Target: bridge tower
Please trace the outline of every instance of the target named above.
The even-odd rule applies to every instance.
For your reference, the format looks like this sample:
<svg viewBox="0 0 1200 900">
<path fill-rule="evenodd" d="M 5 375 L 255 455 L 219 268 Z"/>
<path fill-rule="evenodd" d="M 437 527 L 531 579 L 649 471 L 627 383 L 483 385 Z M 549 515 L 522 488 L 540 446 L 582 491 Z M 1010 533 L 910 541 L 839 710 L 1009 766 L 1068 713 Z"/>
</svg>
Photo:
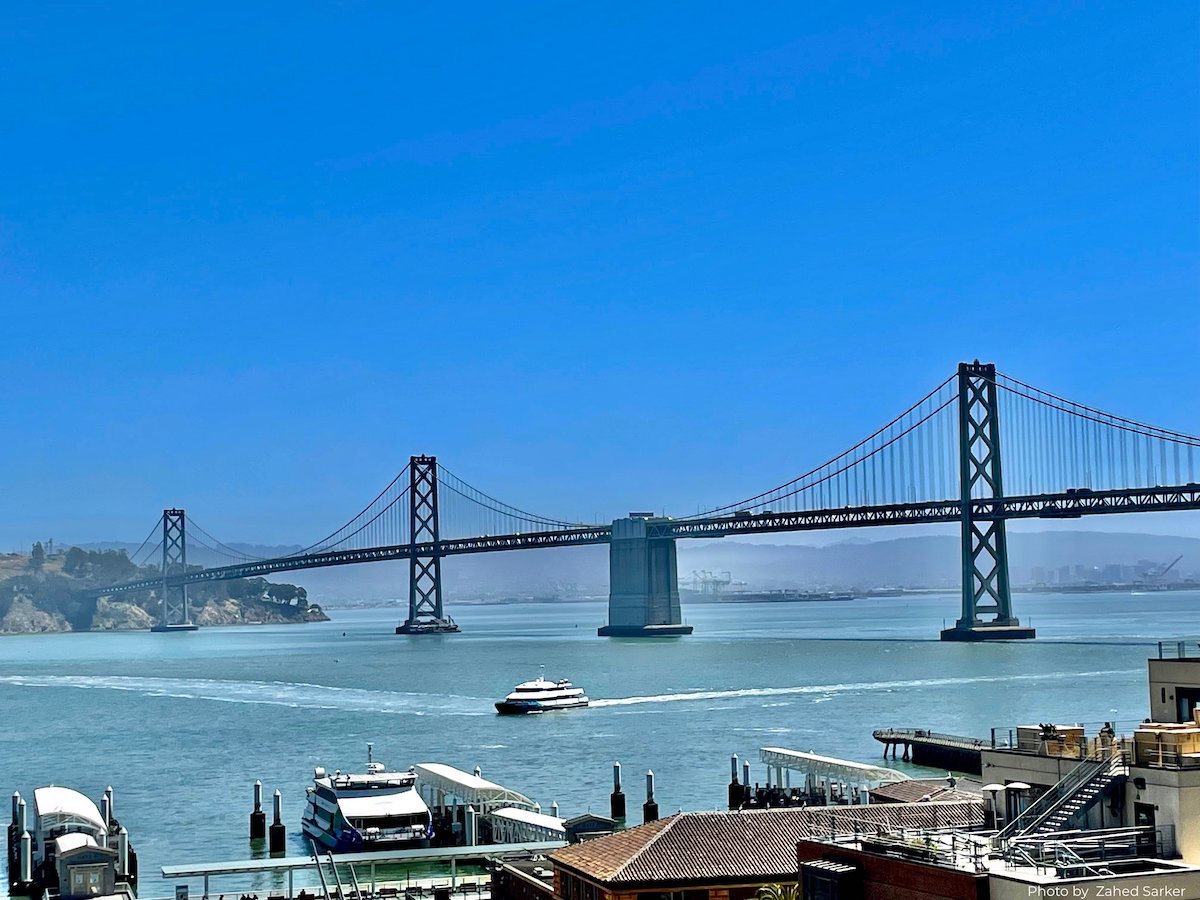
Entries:
<svg viewBox="0 0 1200 900">
<path fill-rule="evenodd" d="M 199 627 L 191 621 L 187 585 L 178 580 L 187 572 L 186 549 L 186 515 L 183 509 L 171 508 L 163 510 L 162 521 L 162 579 L 160 609 L 160 621 L 150 630 L 158 632 L 193 631 Z"/>
<path fill-rule="evenodd" d="M 457 632 L 461 630 L 453 620 L 444 614 L 441 572 L 442 555 L 440 544 L 438 500 L 437 457 L 423 455 L 410 457 L 410 546 L 409 611 L 407 620 L 396 628 L 396 634 L 424 634 Z"/>
<path fill-rule="evenodd" d="M 678 582 L 675 538 L 667 534 L 656 534 L 669 530 L 655 526 L 666 521 L 643 515 L 634 515 L 613 521 L 610 544 L 610 590 L 608 624 L 597 630 L 600 636 L 627 637 L 660 637 L 692 634 L 692 626 L 682 623 Z"/>
<path fill-rule="evenodd" d="M 972 641 L 1026 639 L 1035 637 L 1034 628 L 1022 626 L 1012 612 L 1005 520 L 975 508 L 973 501 L 1003 498 L 1000 431 L 995 365 L 976 362 L 959 363 L 958 388 L 962 569 L 962 614 L 955 626 L 941 631 L 941 640 Z"/>
</svg>

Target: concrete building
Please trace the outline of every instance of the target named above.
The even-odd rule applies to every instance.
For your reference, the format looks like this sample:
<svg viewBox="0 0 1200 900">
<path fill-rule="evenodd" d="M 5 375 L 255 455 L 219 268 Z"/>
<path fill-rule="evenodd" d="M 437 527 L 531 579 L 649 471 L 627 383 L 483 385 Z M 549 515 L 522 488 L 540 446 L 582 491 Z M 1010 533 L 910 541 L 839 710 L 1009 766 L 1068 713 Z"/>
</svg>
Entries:
<svg viewBox="0 0 1200 900">
<path fill-rule="evenodd" d="M 1175 642 L 1160 644 L 1157 656 L 1148 660 L 1149 716 L 1127 737 L 1102 729 L 1089 735 L 1082 726 L 1045 723 L 1015 727 L 1009 746 L 982 750 L 983 780 L 996 788 L 985 792 L 991 818 L 998 828 L 1008 828 L 1022 817 L 1032 828 L 1033 820 L 1042 814 L 1047 824 L 1061 830 L 1091 830 L 1118 827 L 1145 829 L 1143 841 L 1153 840 L 1167 857 L 1177 855 L 1190 865 L 1200 865 L 1200 719 L 1196 716 L 1200 698 L 1200 643 Z"/>
<path fill-rule="evenodd" d="M 1200 869 L 1178 862 L 1140 855 L 1135 839 L 1110 831 L 1104 859 L 1086 839 L 1065 842 L 1056 838 L 1025 844 L 1019 853 L 996 853 L 988 834 L 944 829 L 935 831 L 893 831 L 804 839 L 797 843 L 797 863 L 803 900 L 1026 900 L 1032 897 L 1096 900 L 1103 898 L 1158 897 L 1185 900 L 1200 896 Z"/>
</svg>

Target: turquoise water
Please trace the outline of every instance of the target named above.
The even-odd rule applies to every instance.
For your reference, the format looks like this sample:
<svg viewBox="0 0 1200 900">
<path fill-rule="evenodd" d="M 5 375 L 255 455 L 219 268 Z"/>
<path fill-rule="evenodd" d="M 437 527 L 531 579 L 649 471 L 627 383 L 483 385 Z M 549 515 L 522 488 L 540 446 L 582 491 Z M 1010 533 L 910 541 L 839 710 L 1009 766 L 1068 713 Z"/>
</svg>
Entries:
<svg viewBox="0 0 1200 900">
<path fill-rule="evenodd" d="M 1046 720 L 1134 723 L 1146 715 L 1145 661 L 1157 640 L 1200 635 L 1200 593 L 1025 595 L 1016 598 L 1018 614 L 1038 628 L 1038 641 L 987 645 L 946 644 L 935 639 L 944 619 L 954 620 L 958 600 L 949 594 L 831 603 L 692 605 L 684 613 L 697 632 L 690 638 L 653 641 L 599 639 L 594 630 L 606 617 L 602 602 L 453 608 L 464 634 L 399 638 L 392 633 L 399 610 L 334 610 L 328 624 L 206 629 L 190 634 L 78 634 L 0 638 L 0 787 L 6 795 L 52 782 L 76 787 L 94 798 L 113 784 L 118 812 L 140 853 L 144 896 L 170 893 L 157 874 L 161 865 L 248 858 L 246 832 L 253 780 L 282 791 L 291 853 L 304 853 L 297 822 L 314 765 L 357 770 L 371 740 L 378 758 L 396 767 L 437 760 L 482 773 L 568 815 L 588 810 L 606 812 L 613 760 L 622 761 L 631 813 L 639 818 L 643 774 L 652 767 L 662 812 L 722 806 L 730 752 L 751 757 L 758 780 L 757 748 L 779 746 L 868 761 L 880 759 L 871 729 L 894 724 L 986 737 L 990 728 Z M 531 717 L 496 717 L 491 703 L 539 670 L 583 684 L 595 703 L 588 710 Z"/>
</svg>

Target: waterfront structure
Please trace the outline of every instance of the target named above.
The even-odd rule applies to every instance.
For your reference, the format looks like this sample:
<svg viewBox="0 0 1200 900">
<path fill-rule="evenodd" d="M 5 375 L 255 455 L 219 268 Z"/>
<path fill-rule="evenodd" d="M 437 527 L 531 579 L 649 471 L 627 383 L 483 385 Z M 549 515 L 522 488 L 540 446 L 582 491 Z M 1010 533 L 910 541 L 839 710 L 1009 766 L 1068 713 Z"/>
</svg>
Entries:
<svg viewBox="0 0 1200 900">
<path fill-rule="evenodd" d="M 1196 716 L 1200 695 L 1200 646 L 1194 642 L 1159 643 L 1157 657 L 1148 660 L 1150 715 L 1129 737 L 1118 736 L 1110 725 L 1089 736 L 1082 726 L 1045 723 L 1014 728 L 1011 746 L 985 749 L 981 753 L 984 777 L 995 789 L 985 791 L 1003 842 L 1027 835 L 1118 827 L 1146 829 L 1155 833 L 1188 864 L 1200 866 L 1200 717 Z"/>
<path fill-rule="evenodd" d="M 668 894 L 688 900 L 750 900 L 766 885 L 797 882 L 796 846 L 799 839 L 811 835 L 888 825 L 918 828 L 952 824 L 967 827 L 983 824 L 983 804 L 977 800 L 929 803 L 795 808 L 725 812 L 683 812 L 620 832 L 565 847 L 549 854 L 554 870 L 553 896 L 562 900 L 656 900 Z"/>
<path fill-rule="evenodd" d="M 33 796 L 33 828 L 29 828 L 26 803 L 19 793 L 13 793 L 12 818 L 8 831 L 9 890 L 11 894 L 38 897 L 49 891 L 64 899 L 120 895 L 132 898 L 137 887 L 137 856 L 130 843 L 128 833 L 115 817 L 112 787 L 106 789 L 100 807 L 84 794 L 66 787 L 48 786 L 35 789 Z"/>
<path fill-rule="evenodd" d="M 418 777 L 418 789 L 432 810 L 436 829 L 443 835 L 439 843 L 468 845 L 498 843 L 547 842 L 564 842 L 568 839 L 564 821 L 553 806 L 550 814 L 544 814 L 537 803 L 519 792 L 483 778 L 478 766 L 472 774 L 443 763 L 423 763 L 415 766 L 414 770 Z"/>
<path fill-rule="evenodd" d="M 941 638 L 972 641 L 1034 637 L 1013 613 L 1008 568 L 1006 522 L 1018 518 L 1058 519 L 1122 513 L 1200 509 L 1200 438 L 1131 421 L 1045 392 L 977 361 L 961 363 L 955 373 L 877 432 L 831 460 L 767 491 L 681 519 L 640 512 L 607 524 L 588 524 L 528 513 L 500 501 L 446 471 L 432 455 L 413 456 L 404 471 L 360 513 L 323 540 L 297 553 L 273 559 L 254 559 L 213 539 L 228 566 L 189 571 L 183 553 L 168 552 L 168 543 L 186 548 L 186 516 L 180 508 L 163 511 L 163 574 L 95 590 L 96 596 L 153 589 L 183 601 L 164 602 L 162 626 L 187 625 L 186 585 L 311 568 L 390 560 L 409 561 L 409 611 L 397 633 L 422 634 L 459 630 L 444 610 L 440 560 L 458 554 L 596 544 L 610 545 L 610 620 L 601 633 L 616 636 L 657 636 L 689 633 L 680 608 L 674 544 L 678 539 L 907 524 L 958 524 L 961 544 L 961 615 Z M 441 505 L 450 504 L 460 533 L 448 536 L 442 528 Z"/>
<path fill-rule="evenodd" d="M 926 729 L 904 728 L 886 728 L 873 731 L 873 738 L 884 745 L 884 756 L 886 760 L 889 748 L 895 760 L 898 748 L 903 748 L 903 759 L 918 765 L 981 774 L 981 750 L 989 744 L 987 740 L 935 732 Z"/>
</svg>

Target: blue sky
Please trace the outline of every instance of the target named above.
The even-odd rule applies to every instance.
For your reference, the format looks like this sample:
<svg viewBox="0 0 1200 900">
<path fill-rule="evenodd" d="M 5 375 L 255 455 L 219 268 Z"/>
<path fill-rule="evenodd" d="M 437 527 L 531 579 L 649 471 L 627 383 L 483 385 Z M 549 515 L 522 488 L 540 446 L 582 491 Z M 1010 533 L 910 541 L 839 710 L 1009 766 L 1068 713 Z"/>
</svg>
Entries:
<svg viewBox="0 0 1200 900">
<path fill-rule="evenodd" d="M 5 438 L 0 446 L 0 549 L 38 538 L 140 540 L 163 505 L 183 504 L 224 540 L 308 542 L 353 513 L 416 452 L 436 453 L 459 474 L 504 499 L 550 515 L 591 518 L 651 507 L 684 513 L 776 484 L 851 444 L 942 380 L 960 359 L 987 359 L 1026 381 L 1169 428 L 1200 433 L 1200 167 L 1200 13 L 1194 3 L 821 6 L 813 4 L 342 4 L 27 4 L 0 17 L 0 287 Z"/>
</svg>

